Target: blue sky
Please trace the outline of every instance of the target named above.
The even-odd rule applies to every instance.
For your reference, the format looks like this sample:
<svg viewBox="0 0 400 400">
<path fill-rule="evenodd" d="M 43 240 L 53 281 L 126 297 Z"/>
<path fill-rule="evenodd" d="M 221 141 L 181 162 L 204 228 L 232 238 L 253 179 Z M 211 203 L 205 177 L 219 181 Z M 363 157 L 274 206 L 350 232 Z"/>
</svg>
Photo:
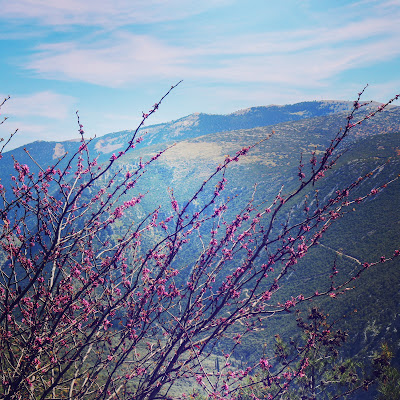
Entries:
<svg viewBox="0 0 400 400">
<path fill-rule="evenodd" d="M 357 1 L 331 0 L 139 0 L 0 0 L 0 96 L 12 96 L 2 110 L 2 117 L 9 117 L 6 124 L 1 125 L 0 137 L 4 137 L 18 127 L 20 132 L 9 149 L 36 140 L 66 140 L 78 137 L 75 111 L 78 109 L 88 137 L 136 127 L 142 111 L 147 111 L 171 85 L 182 79 L 183 83 L 170 95 L 148 124 L 171 121 L 195 112 L 226 114 L 250 106 L 293 103 L 307 100 L 336 99 L 353 100 L 359 91 L 369 83 L 365 98 L 383 101 L 400 92 L 400 0 L 363 0 Z"/>
</svg>

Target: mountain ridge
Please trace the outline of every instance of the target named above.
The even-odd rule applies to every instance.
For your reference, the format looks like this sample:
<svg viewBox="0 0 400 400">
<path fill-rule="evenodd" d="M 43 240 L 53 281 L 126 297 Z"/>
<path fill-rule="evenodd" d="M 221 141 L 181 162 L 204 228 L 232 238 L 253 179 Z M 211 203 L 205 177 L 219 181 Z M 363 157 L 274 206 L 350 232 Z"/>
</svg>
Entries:
<svg viewBox="0 0 400 400">
<path fill-rule="evenodd" d="M 194 113 L 172 121 L 146 126 L 140 129 L 140 132 L 146 133 L 146 144 L 148 145 L 192 138 L 211 133 L 241 129 L 249 129 L 264 126 L 275 125 L 279 123 L 293 121 L 342 112 L 350 112 L 354 103 L 350 101 L 333 100 L 313 101 L 282 105 L 256 106 L 235 111 L 228 114 L 216 114 Z M 109 154 L 122 148 L 135 130 L 128 129 L 123 131 L 111 132 L 93 139 L 91 143 L 92 150 L 100 154 Z M 69 144 L 80 142 L 80 137 L 63 141 L 36 141 L 6 152 L 20 153 L 26 146 L 33 147 L 47 143 L 58 143 L 68 152 Z M 376 102 L 371 102 L 370 107 L 380 105 Z"/>
</svg>

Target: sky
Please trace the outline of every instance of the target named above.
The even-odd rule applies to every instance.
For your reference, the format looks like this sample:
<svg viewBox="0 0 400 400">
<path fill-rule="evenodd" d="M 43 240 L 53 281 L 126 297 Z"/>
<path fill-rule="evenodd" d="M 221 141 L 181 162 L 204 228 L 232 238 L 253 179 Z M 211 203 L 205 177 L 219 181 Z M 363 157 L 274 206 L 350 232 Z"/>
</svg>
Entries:
<svg viewBox="0 0 400 400">
<path fill-rule="evenodd" d="M 312 100 L 354 100 L 360 90 L 368 83 L 365 98 L 383 102 L 400 92 L 400 0 L 279 0 L 84 0 L 0 0 L 0 97 L 12 96 L 2 108 L 0 118 L 9 118 L 0 127 L 0 136 L 5 138 L 18 127 L 18 132 L 8 149 L 38 140 L 60 141 L 79 138 L 76 114 L 77 109 L 87 137 L 136 128 L 141 116 L 175 83 L 184 80 L 166 99 L 158 111 L 148 121 L 149 125 L 178 119 L 195 112 L 226 114 L 248 107 L 275 104 L 287 104 Z"/>
</svg>

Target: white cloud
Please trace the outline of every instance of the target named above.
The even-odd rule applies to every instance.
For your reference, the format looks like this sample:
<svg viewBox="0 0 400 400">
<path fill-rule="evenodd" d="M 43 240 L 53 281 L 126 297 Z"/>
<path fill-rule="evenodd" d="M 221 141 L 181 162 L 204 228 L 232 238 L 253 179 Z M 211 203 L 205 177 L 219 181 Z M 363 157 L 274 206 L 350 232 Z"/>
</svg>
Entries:
<svg viewBox="0 0 400 400">
<path fill-rule="evenodd" d="M 74 106 L 77 101 L 74 97 L 60 94 L 49 91 L 44 91 L 26 95 L 15 95 L 11 94 L 11 98 L 5 103 L 1 110 L 1 115 L 9 119 L 0 126 L 0 137 L 7 139 L 14 131 L 18 129 L 17 133 L 7 147 L 7 150 L 17 147 L 36 140 L 65 140 L 76 136 L 77 128 L 76 120 L 74 116 L 75 109 Z M 6 96 L 0 95 L 0 99 Z"/>
<path fill-rule="evenodd" d="M 311 29 L 304 29 L 288 31 L 269 32 L 256 34 L 248 34 L 240 35 L 231 38 L 231 45 L 225 42 L 215 41 L 203 48 L 204 53 L 221 55 L 238 53 L 245 54 L 275 54 L 296 53 L 302 51 L 330 46 L 350 44 L 357 48 L 357 41 L 367 40 L 373 42 L 377 36 L 381 35 L 388 38 L 393 37 L 399 38 L 400 32 L 400 12 L 398 15 L 391 18 L 368 18 L 361 21 L 338 24 L 338 26 L 326 26 L 314 27 Z"/>
<path fill-rule="evenodd" d="M 92 45 L 84 45 L 71 42 L 40 46 L 38 53 L 26 67 L 38 73 L 40 77 L 81 81 L 108 86 L 119 86 L 129 82 L 139 81 L 143 79 L 166 76 L 170 76 L 177 68 L 182 60 L 182 53 L 179 48 L 166 45 L 156 39 L 147 36 L 135 35 L 127 33 L 118 33 L 109 40 L 96 43 Z"/>
<path fill-rule="evenodd" d="M 216 81 L 228 83 L 237 82 L 283 83 L 294 85 L 320 87 L 327 80 L 342 72 L 368 64 L 378 63 L 400 55 L 400 8 L 393 7 L 399 0 L 361 0 L 342 7 L 331 7 L 327 13 L 308 11 L 316 23 L 308 29 L 287 30 L 259 33 L 240 33 L 223 37 L 199 37 L 192 33 L 197 42 L 188 44 L 185 40 L 175 36 L 171 26 L 168 39 L 156 36 L 157 28 L 150 34 L 136 34 L 128 31 L 135 24 L 148 24 L 190 17 L 201 12 L 234 2 L 234 0 L 134 0 L 99 1 L 95 0 L 22 0 L 6 1 L 0 0 L 2 11 L 0 18 L 32 18 L 49 25 L 114 26 L 126 25 L 124 30 L 110 30 L 107 39 L 98 40 L 97 36 L 82 35 L 79 41 L 69 41 L 45 43 L 34 48 L 30 56 L 20 63 L 21 67 L 32 71 L 40 78 L 83 82 L 110 87 L 122 87 L 129 84 L 164 79 L 182 79 Z"/>
<path fill-rule="evenodd" d="M 61 25 L 78 25 L 111 27 L 134 24 L 153 23 L 177 20 L 191 16 L 230 3 L 230 0 L 156 0 L 110 0 L 106 1 L 90 0 L 17 0 L 9 1 L 0 1 L 2 18 L 12 18 L 17 20 L 26 19 L 32 19 L 37 20 L 42 24 L 54 26 Z"/>
<path fill-rule="evenodd" d="M 11 115 L 17 117 L 21 117 L 32 116 L 48 118 L 58 120 L 62 120 L 72 115 L 72 107 L 77 100 L 71 96 L 59 94 L 49 91 L 43 91 L 24 96 L 14 95 L 6 102 L 2 109 L 2 114 Z"/>
<path fill-rule="evenodd" d="M 217 80 L 223 82 L 278 82 L 296 85 L 317 87 L 324 84 L 324 81 L 344 71 L 389 60 L 400 55 L 400 15 L 394 15 L 392 19 L 371 18 L 331 28 L 324 26 L 310 30 L 288 31 L 248 35 L 215 39 L 211 44 L 202 44 L 190 47 L 177 44 L 170 44 L 154 37 L 123 32 L 119 32 L 100 42 L 82 44 L 84 43 L 67 42 L 44 45 L 36 48 L 37 53 L 25 66 L 43 78 L 82 81 L 105 86 L 116 87 L 160 78 Z"/>
</svg>

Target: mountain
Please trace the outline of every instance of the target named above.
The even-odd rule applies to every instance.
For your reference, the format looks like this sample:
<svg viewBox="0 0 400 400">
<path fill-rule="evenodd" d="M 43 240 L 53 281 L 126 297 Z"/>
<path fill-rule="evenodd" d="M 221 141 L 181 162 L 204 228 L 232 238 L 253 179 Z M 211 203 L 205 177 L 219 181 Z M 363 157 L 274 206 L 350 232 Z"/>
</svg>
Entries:
<svg viewBox="0 0 400 400">
<path fill-rule="evenodd" d="M 199 144 L 190 145 L 191 150 L 188 154 L 190 162 L 206 158 L 220 161 L 223 156 L 234 150 L 239 146 L 248 145 L 246 137 L 247 133 L 243 132 L 243 140 L 237 139 L 233 133 L 231 141 L 229 132 L 235 131 L 241 136 L 240 130 L 259 128 L 256 132 L 269 134 L 272 130 L 276 131 L 279 143 L 278 150 L 285 151 L 282 140 L 286 143 L 293 141 L 298 132 L 309 132 L 305 134 L 314 140 L 319 141 L 336 130 L 345 123 L 345 117 L 352 107 L 353 102 L 332 100 L 305 102 L 289 105 L 275 105 L 256 107 L 240 110 L 228 115 L 213 115 L 197 113 L 177 120 L 162 124 L 148 126 L 140 130 L 139 135 L 144 135 L 144 141 L 137 146 L 138 151 L 129 158 L 133 158 L 147 152 L 142 149 L 148 148 L 155 152 L 172 143 L 178 143 L 177 147 L 169 151 L 168 157 L 176 161 L 185 157 L 179 152 L 186 151 L 185 146 L 188 140 L 200 138 L 196 143 L 207 142 L 209 148 L 206 150 L 199 148 Z M 70 155 L 77 151 L 80 144 L 78 139 L 59 142 L 36 141 L 3 154 L 1 177 L 5 183 L 9 182 L 9 178 L 13 171 L 12 156 L 21 163 L 31 163 L 31 156 L 42 168 L 53 164 L 67 153 Z M 88 146 L 92 157 L 98 157 L 98 163 L 107 161 L 112 154 L 125 149 L 134 131 L 134 129 L 106 134 L 101 137 L 92 139 Z M 400 130 L 400 107 L 390 106 L 386 111 L 375 116 L 373 120 L 365 122 L 362 126 L 354 129 L 354 137 L 373 134 Z M 368 106 L 363 108 L 363 111 L 377 107 L 379 103 L 369 102 Z M 215 140 L 224 142 L 217 149 Z M 210 135 L 219 133 L 218 139 L 213 139 Z M 196 152 L 203 156 L 195 156 Z M 299 150 L 296 146 L 292 150 Z"/>
<path fill-rule="evenodd" d="M 146 139 L 142 145 L 147 146 L 162 143 L 169 143 L 193 138 L 213 133 L 266 126 L 341 113 L 348 113 L 352 107 L 352 102 L 330 100 L 332 101 L 321 101 L 305 102 L 289 105 L 275 105 L 255 107 L 237 111 L 228 115 L 213 115 L 201 113 L 196 113 L 171 122 L 147 126 L 139 132 L 146 135 Z M 37 141 L 8 152 L 14 154 L 16 158 L 25 157 L 25 147 L 34 157 L 38 156 L 40 160 L 47 157 L 50 163 L 56 160 L 66 152 L 70 152 L 77 148 L 80 137 L 75 140 L 58 142 Z M 98 138 L 93 139 L 89 147 L 92 154 L 100 156 L 100 161 L 108 159 L 112 153 L 122 150 L 129 140 L 134 130 L 123 131 L 110 133 Z M 371 106 L 377 106 L 377 102 L 371 102 Z"/>
</svg>

